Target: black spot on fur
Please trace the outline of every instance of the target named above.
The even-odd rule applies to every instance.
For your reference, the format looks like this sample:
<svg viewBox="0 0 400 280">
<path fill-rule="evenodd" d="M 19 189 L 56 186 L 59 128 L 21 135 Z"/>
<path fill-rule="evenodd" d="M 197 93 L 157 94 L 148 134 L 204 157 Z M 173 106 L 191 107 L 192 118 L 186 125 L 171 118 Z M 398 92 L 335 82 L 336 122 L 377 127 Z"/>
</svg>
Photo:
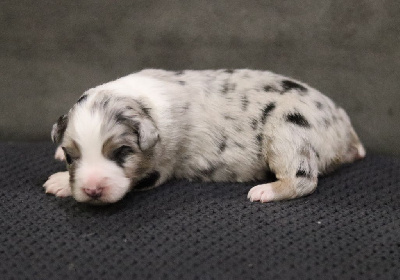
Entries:
<svg viewBox="0 0 400 280">
<path fill-rule="evenodd" d="M 272 103 L 267 104 L 262 110 L 261 122 L 264 124 L 265 124 L 267 117 L 271 115 L 269 114 L 274 110 L 276 106 L 274 102 L 270 102 Z"/>
<path fill-rule="evenodd" d="M 76 103 L 79 104 L 83 102 L 88 98 L 88 94 L 85 94 L 81 96 Z"/>
<path fill-rule="evenodd" d="M 55 124 L 53 125 L 51 134 L 52 138 L 52 141 L 55 143 L 60 143 L 63 137 L 68 124 L 68 115 L 66 114 L 61 116 L 60 116 Z"/>
<path fill-rule="evenodd" d="M 233 143 L 238 147 L 243 150 L 245 148 L 241 143 L 235 142 Z"/>
<path fill-rule="evenodd" d="M 263 139 L 263 135 L 260 133 L 256 135 L 257 144 L 260 145 L 262 144 Z"/>
<path fill-rule="evenodd" d="M 200 173 L 204 176 L 208 178 L 212 177 L 215 172 L 218 169 L 214 166 L 212 164 L 211 166 L 207 168 L 200 171 Z"/>
<path fill-rule="evenodd" d="M 182 71 L 178 71 L 174 74 L 179 75 L 181 75 L 185 72 L 181 70 Z"/>
<path fill-rule="evenodd" d="M 227 69 L 223 72 L 231 74 L 234 73 L 235 70 L 231 69 Z"/>
<path fill-rule="evenodd" d="M 310 177 L 310 173 L 309 175 L 305 170 L 301 169 L 299 169 L 296 174 L 296 177 Z"/>
<path fill-rule="evenodd" d="M 291 89 L 297 90 L 301 92 L 304 92 L 308 90 L 303 86 L 293 81 L 287 80 L 283 80 L 281 84 L 283 89 L 285 92 L 288 91 L 293 90 Z"/>
<path fill-rule="evenodd" d="M 260 133 L 256 135 L 256 141 L 259 148 L 258 149 L 258 153 L 257 157 L 260 158 L 262 157 L 262 148 L 263 138 L 263 134 Z"/>
<path fill-rule="evenodd" d="M 310 126 L 309 122 L 307 121 L 303 115 L 297 112 L 295 113 L 291 113 L 286 116 L 286 121 L 290 122 L 302 127 L 309 128 Z"/>
<path fill-rule="evenodd" d="M 274 87 L 270 85 L 267 85 L 263 87 L 263 90 L 266 92 L 278 92 L 278 90 Z"/>
<path fill-rule="evenodd" d="M 230 82 L 225 82 L 221 91 L 223 94 L 227 94 L 227 93 L 235 90 L 236 86 L 236 84 L 228 83 Z"/>
<path fill-rule="evenodd" d="M 227 145 L 225 141 L 221 143 L 219 147 L 220 152 L 226 151 L 225 150 Z"/>
<path fill-rule="evenodd" d="M 258 120 L 257 119 L 253 119 L 251 122 L 251 126 L 253 130 L 256 130 L 258 126 Z"/>
<path fill-rule="evenodd" d="M 132 148 L 124 145 L 120 147 L 114 151 L 113 152 L 110 158 L 111 160 L 116 162 L 118 166 L 123 167 L 123 165 L 125 162 L 127 156 L 133 154 L 134 152 Z"/>
<path fill-rule="evenodd" d="M 322 110 L 323 108 L 323 104 L 321 102 L 317 101 L 315 101 L 315 106 L 316 104 L 317 109 Z"/>
<path fill-rule="evenodd" d="M 226 140 L 227 142 L 227 138 L 228 137 L 224 136 L 219 146 L 219 150 L 221 153 L 225 151 L 227 145 Z"/>
<path fill-rule="evenodd" d="M 246 111 L 248 107 L 249 101 L 246 95 L 243 95 L 241 99 L 242 109 L 244 111 Z"/>
<path fill-rule="evenodd" d="M 153 171 L 147 175 L 138 182 L 136 184 L 134 187 L 136 189 L 143 189 L 153 187 L 156 183 L 157 181 L 160 177 L 160 173 L 157 171 Z"/>
<path fill-rule="evenodd" d="M 123 114 L 122 112 L 118 112 L 115 116 L 116 122 L 121 123 L 125 122 L 127 119 Z"/>
<path fill-rule="evenodd" d="M 184 81 L 179 81 L 177 82 L 181 85 L 186 85 L 186 82 Z"/>
<path fill-rule="evenodd" d="M 150 108 L 142 107 L 143 112 L 147 115 L 149 116 L 150 114 Z"/>
<path fill-rule="evenodd" d="M 231 116 L 226 115 L 225 114 L 224 119 L 229 120 L 235 120 L 237 119 Z"/>
</svg>

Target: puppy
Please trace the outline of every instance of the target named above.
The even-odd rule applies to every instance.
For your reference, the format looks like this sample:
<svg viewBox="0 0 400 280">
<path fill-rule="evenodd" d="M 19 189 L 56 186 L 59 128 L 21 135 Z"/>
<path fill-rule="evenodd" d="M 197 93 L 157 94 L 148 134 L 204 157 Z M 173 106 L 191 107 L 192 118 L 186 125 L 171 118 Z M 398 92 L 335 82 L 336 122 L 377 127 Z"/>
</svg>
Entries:
<svg viewBox="0 0 400 280">
<path fill-rule="evenodd" d="M 249 190 L 248 197 L 251 201 L 266 202 L 296 198 L 312 193 L 316 188 L 319 175 L 331 171 L 341 164 L 363 158 L 366 153 L 355 132 L 345 111 L 336 105 L 327 97 L 304 83 L 266 71 L 241 70 L 169 71 L 149 69 L 141 71 L 91 89 L 84 93 L 66 115 L 61 116 L 54 125 L 51 133 L 53 141 L 60 145 L 55 157 L 67 162 L 68 171 L 52 174 L 44 185 L 46 192 L 61 196 L 73 196 L 77 201 L 98 204 L 112 203 L 121 199 L 130 190 L 153 188 L 172 178 L 183 178 L 191 180 L 241 182 L 265 179 L 268 171 L 275 172 L 277 182 L 257 185 Z"/>
</svg>

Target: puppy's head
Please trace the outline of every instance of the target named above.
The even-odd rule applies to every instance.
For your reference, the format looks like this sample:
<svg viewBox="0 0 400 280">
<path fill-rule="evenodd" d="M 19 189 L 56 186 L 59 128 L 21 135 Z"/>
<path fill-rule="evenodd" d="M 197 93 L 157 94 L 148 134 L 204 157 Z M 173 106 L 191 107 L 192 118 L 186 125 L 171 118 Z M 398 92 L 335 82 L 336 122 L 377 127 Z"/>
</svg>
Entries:
<svg viewBox="0 0 400 280">
<path fill-rule="evenodd" d="M 128 97 L 118 96 L 105 92 L 92 92 L 81 97 L 67 115 L 61 116 L 57 122 L 53 125 L 52 134 L 53 141 L 61 145 L 64 152 L 70 176 L 70 183 L 73 197 L 78 201 L 99 204 L 112 203 L 118 201 L 131 189 L 147 178 L 149 173 L 153 172 L 154 162 L 154 150 L 158 140 L 158 131 L 148 111 L 143 104 Z"/>
</svg>

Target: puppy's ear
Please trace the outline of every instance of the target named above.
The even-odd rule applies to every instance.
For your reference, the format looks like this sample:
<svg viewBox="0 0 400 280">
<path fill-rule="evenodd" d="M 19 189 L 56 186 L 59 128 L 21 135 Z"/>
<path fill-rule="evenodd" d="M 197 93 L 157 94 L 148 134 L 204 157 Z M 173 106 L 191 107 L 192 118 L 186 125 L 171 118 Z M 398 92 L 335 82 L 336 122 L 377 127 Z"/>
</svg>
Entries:
<svg viewBox="0 0 400 280">
<path fill-rule="evenodd" d="M 152 121 L 146 117 L 142 117 L 138 122 L 139 145 L 139 146 L 142 151 L 152 148 L 157 142 L 159 138 L 158 130 L 157 129 Z"/>
<path fill-rule="evenodd" d="M 57 144 L 59 144 L 63 138 L 65 130 L 66 130 L 68 123 L 68 115 L 65 114 L 65 115 L 60 116 L 56 123 L 55 122 L 52 128 L 51 135 L 51 137 L 53 142 Z"/>
<path fill-rule="evenodd" d="M 123 113 L 119 113 L 117 116 L 117 122 L 124 124 L 135 132 L 138 136 L 138 144 L 141 150 L 144 151 L 149 149 L 153 147 L 157 142 L 159 138 L 158 130 L 152 120 L 147 116 L 135 114 L 130 114 L 126 115 Z"/>
</svg>

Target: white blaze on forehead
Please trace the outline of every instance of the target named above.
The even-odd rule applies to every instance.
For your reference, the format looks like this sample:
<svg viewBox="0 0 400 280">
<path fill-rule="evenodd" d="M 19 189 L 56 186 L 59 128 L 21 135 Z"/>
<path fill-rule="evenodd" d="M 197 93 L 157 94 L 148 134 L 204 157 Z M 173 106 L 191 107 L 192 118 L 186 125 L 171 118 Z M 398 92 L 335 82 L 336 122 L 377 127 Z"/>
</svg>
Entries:
<svg viewBox="0 0 400 280">
<path fill-rule="evenodd" d="M 81 156 L 87 160 L 93 159 L 97 159 L 101 154 L 104 141 L 107 140 L 107 136 L 104 131 L 103 127 L 105 120 L 105 116 L 98 110 L 92 110 L 86 106 L 76 108 L 71 121 L 71 129 L 75 140 L 80 147 L 81 152 Z"/>
</svg>

